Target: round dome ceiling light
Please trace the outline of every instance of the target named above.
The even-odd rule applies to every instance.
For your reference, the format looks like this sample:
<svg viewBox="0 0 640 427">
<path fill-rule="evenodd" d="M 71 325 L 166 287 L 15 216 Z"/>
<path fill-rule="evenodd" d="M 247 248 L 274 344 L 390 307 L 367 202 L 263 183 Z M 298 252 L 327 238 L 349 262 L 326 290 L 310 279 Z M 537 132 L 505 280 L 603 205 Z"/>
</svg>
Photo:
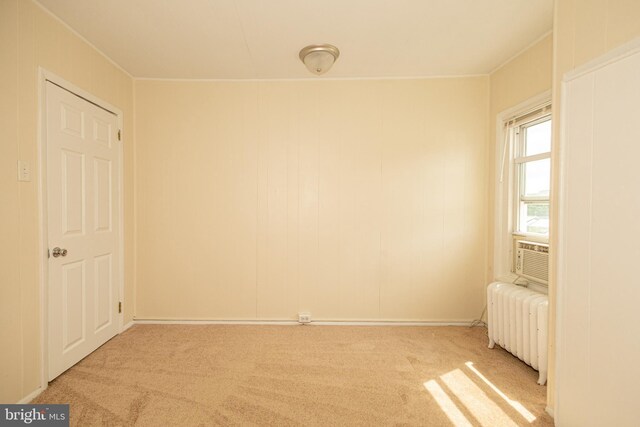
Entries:
<svg viewBox="0 0 640 427">
<path fill-rule="evenodd" d="M 321 75 L 327 72 L 338 58 L 340 53 L 337 47 L 329 44 L 322 44 L 320 45 L 310 45 L 303 48 L 299 53 L 299 57 L 309 71 L 317 75 Z"/>
</svg>

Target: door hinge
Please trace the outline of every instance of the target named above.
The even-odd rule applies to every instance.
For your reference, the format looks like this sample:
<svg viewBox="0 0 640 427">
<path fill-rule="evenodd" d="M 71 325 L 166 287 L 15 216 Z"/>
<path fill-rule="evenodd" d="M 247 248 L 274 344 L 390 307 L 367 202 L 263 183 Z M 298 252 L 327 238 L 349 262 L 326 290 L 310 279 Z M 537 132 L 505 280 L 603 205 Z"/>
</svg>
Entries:
<svg viewBox="0 0 640 427">
<path fill-rule="evenodd" d="M 122 313 L 122 302 L 119 302 L 118 305 L 118 313 Z"/>
<path fill-rule="evenodd" d="M 118 137 L 118 141 L 121 141 L 121 130 L 118 130 L 117 137 Z"/>
</svg>

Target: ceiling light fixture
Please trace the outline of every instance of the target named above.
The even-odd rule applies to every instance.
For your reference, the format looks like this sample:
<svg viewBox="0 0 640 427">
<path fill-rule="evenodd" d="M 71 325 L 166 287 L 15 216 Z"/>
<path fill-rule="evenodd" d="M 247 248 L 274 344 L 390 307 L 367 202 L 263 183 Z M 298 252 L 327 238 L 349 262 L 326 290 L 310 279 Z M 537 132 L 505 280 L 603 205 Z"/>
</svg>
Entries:
<svg viewBox="0 0 640 427">
<path fill-rule="evenodd" d="M 321 75 L 327 72 L 338 58 L 340 53 L 337 47 L 329 44 L 322 44 L 320 45 L 310 45 L 305 47 L 300 51 L 299 56 L 300 59 L 305 65 L 309 71 L 317 75 Z"/>
</svg>

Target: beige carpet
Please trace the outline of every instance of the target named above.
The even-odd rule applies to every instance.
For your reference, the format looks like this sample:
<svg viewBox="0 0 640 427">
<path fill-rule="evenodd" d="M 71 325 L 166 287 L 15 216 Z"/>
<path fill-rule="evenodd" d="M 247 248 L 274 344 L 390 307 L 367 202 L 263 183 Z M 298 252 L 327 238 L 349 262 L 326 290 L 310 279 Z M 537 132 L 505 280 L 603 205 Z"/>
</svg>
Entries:
<svg viewBox="0 0 640 427">
<path fill-rule="evenodd" d="M 55 380 L 33 403 L 70 403 L 71 424 L 80 426 L 101 425 L 180 426 L 203 425 L 367 425 L 420 425 L 424 426 L 469 425 L 497 426 L 508 425 L 552 425 L 552 419 L 544 413 L 546 387 L 536 385 L 537 373 L 503 349 L 487 349 L 486 329 L 461 327 L 285 326 L 209 325 L 137 325 L 113 339 Z"/>
</svg>

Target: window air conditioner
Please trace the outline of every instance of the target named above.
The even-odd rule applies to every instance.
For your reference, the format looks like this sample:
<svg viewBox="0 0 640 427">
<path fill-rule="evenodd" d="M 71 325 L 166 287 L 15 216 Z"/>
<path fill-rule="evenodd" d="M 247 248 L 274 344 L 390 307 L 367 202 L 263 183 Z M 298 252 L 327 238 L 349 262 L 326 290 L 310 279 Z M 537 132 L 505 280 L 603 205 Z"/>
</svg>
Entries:
<svg viewBox="0 0 640 427">
<path fill-rule="evenodd" d="M 536 282 L 544 284 L 548 284 L 548 280 L 549 248 L 548 244 L 544 244 L 530 241 L 516 240 L 516 251 L 515 270 L 516 274 Z"/>
</svg>

